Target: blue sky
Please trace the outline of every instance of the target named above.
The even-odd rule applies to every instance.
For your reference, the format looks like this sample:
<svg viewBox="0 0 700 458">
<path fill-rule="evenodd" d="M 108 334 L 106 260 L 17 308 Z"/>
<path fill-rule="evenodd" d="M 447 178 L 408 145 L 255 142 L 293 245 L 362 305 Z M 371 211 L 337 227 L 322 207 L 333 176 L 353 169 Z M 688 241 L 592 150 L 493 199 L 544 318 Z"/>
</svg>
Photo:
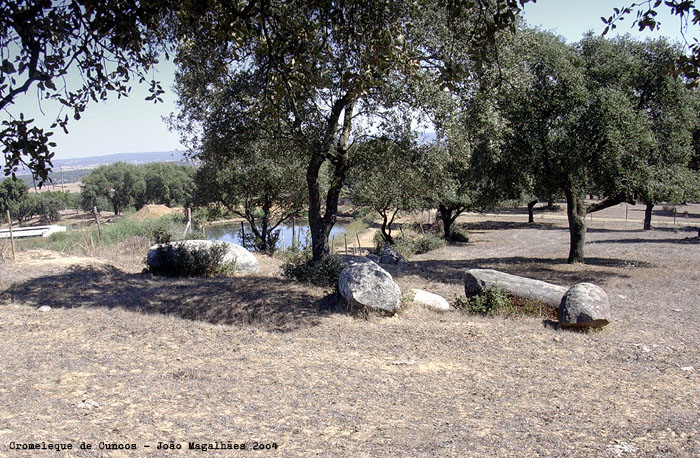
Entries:
<svg viewBox="0 0 700 458">
<path fill-rule="evenodd" d="M 148 93 L 146 85 L 133 87 L 130 97 L 121 99 L 112 96 L 106 103 L 91 104 L 83 115 L 81 121 L 72 121 L 69 125 L 69 135 L 60 131 L 56 132 L 53 139 L 57 144 L 55 157 L 60 159 L 101 155 L 114 153 L 183 150 L 177 133 L 169 131 L 163 119 L 176 110 L 175 95 L 172 90 L 174 66 L 171 62 L 164 62 L 157 67 L 156 74 L 166 92 L 163 97 L 164 102 L 155 104 L 144 100 Z M 612 7 L 630 3 L 623 0 L 614 2 L 603 0 L 539 0 L 534 4 L 527 4 L 524 13 L 526 23 L 547 30 L 552 30 L 566 38 L 570 42 L 576 42 L 588 29 L 600 34 L 604 27 L 599 17 L 611 15 Z M 661 23 L 661 32 L 653 34 L 641 34 L 631 27 L 632 17 L 621 23 L 615 33 L 630 33 L 636 37 L 665 35 L 677 40 L 681 39 L 678 20 L 670 16 L 662 6 L 663 11 L 658 18 Z M 37 107 L 35 92 L 30 90 L 29 95 L 17 104 L 30 116 L 42 119 Z M 42 123 L 47 128 L 59 108 L 51 105 L 44 105 L 43 109 L 47 116 Z"/>
</svg>

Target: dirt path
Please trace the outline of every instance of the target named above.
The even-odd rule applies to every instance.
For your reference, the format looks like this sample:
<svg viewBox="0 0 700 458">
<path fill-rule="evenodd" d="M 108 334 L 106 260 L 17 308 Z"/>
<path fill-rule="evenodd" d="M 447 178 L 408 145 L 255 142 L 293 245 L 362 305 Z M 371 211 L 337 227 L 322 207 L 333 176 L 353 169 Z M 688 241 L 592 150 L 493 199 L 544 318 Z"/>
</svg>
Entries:
<svg viewBox="0 0 700 458">
<path fill-rule="evenodd" d="M 153 450 L 159 441 L 196 442 L 276 443 L 278 448 L 264 454 L 275 456 L 698 456 L 700 452 L 700 333 L 700 308 L 696 299 L 700 277 L 700 245 L 685 239 L 695 234 L 662 230 L 647 232 L 593 223 L 587 246 L 588 265 L 566 266 L 568 232 L 560 224 L 523 225 L 519 217 L 470 219 L 471 243 L 420 255 L 392 272 L 402 287 L 422 286 L 454 298 L 461 293 L 461 275 L 469 267 L 491 267 L 563 284 L 589 280 L 603 285 L 611 299 L 615 324 L 601 332 L 584 334 L 558 331 L 536 319 L 490 319 L 453 312 L 441 315 L 414 307 L 393 318 L 353 318 L 322 290 L 294 285 L 273 276 L 208 280 L 154 278 L 107 262 L 44 270 L 22 263 L 22 276 L 6 282 L 7 263 L 0 265 L 0 314 L 0 352 L 4 359 L 0 377 L 0 454 L 4 456 L 37 456 L 8 450 L 10 442 L 59 441 L 79 445 L 80 441 L 136 443 L 138 450 L 109 456 L 188 456 L 187 450 L 173 453 Z M 100 456 L 100 452 L 73 451 L 63 456 Z M 41 305 L 52 306 L 51 312 L 38 312 Z M 219 456 L 237 456 L 220 450 Z"/>
</svg>

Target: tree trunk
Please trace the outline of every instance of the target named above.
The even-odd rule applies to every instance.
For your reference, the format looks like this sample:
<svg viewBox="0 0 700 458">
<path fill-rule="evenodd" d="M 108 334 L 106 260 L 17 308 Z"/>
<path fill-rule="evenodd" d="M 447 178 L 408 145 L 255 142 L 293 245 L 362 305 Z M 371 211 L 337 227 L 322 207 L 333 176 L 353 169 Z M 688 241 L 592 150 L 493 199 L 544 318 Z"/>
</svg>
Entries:
<svg viewBox="0 0 700 458">
<path fill-rule="evenodd" d="M 643 230 L 651 230 L 652 211 L 654 206 L 654 204 L 646 203 L 645 214 Z"/>
<path fill-rule="evenodd" d="M 316 262 L 330 255 L 329 236 L 337 218 L 339 197 L 347 175 L 348 167 L 348 144 L 350 136 L 355 99 L 349 93 L 334 104 L 328 123 L 324 141 L 312 156 L 307 169 L 307 183 L 309 195 L 309 226 L 312 242 L 312 260 Z M 319 174 L 322 164 L 329 158 L 334 166 L 330 184 L 325 201 L 325 213 L 321 215 L 321 203 L 322 199 L 319 178 Z M 333 143 L 341 113 L 344 112 L 341 132 L 334 150 Z"/>
<path fill-rule="evenodd" d="M 534 219 L 534 207 L 538 202 L 537 198 L 536 199 L 531 201 L 527 204 L 528 212 L 528 223 L 532 224 L 535 222 Z"/>
<path fill-rule="evenodd" d="M 444 230 L 444 234 L 445 240 L 449 240 L 449 238 L 452 228 L 451 229 L 454 219 L 452 216 L 453 210 L 444 205 L 440 204 L 438 207 L 438 213 L 440 216 L 440 218 L 443 222 Z"/>
<path fill-rule="evenodd" d="M 309 230 L 311 234 L 312 246 L 312 255 L 314 260 L 319 260 L 328 255 L 330 251 L 327 236 L 323 236 L 326 232 L 326 225 L 324 219 L 321 214 L 321 194 L 319 180 L 319 172 L 324 159 L 314 156 L 311 160 L 307 170 L 307 183 L 309 195 L 309 208 L 308 212 L 309 218 Z"/>
<path fill-rule="evenodd" d="M 394 212 L 390 220 L 389 219 L 387 210 L 383 210 L 385 211 L 380 211 L 380 213 L 383 218 L 381 229 L 382 236 L 387 243 L 388 243 L 394 246 L 395 242 L 391 234 L 392 230 L 391 231 L 391 226 L 398 210 Z"/>
<path fill-rule="evenodd" d="M 586 231 L 586 221 L 585 223 L 586 209 L 582 194 L 570 188 L 565 191 L 567 202 L 567 215 L 569 224 L 570 240 L 570 248 L 569 255 L 567 263 L 575 263 L 584 262 L 584 254 Z"/>
</svg>

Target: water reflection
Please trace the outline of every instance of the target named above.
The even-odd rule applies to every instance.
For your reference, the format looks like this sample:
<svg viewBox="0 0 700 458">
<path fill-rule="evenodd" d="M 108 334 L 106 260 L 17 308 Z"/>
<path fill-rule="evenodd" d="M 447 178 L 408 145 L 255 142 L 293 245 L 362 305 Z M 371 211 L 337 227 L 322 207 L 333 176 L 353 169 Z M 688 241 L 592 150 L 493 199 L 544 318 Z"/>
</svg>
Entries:
<svg viewBox="0 0 700 458">
<path fill-rule="evenodd" d="M 297 221 L 293 230 L 291 223 L 283 225 L 277 228 L 280 232 L 280 236 L 278 249 L 286 249 L 292 245 L 292 236 L 294 236 L 295 244 L 303 248 L 310 245 L 311 237 L 307 221 Z M 235 243 L 242 246 L 241 229 L 241 222 L 211 226 L 206 228 L 206 238 L 209 240 L 217 240 Z M 336 223 L 331 231 L 331 238 L 345 232 L 345 228 L 343 223 Z M 243 230 L 247 234 L 251 233 L 249 223 L 243 223 Z M 337 247 L 342 242 L 336 238 L 335 243 Z"/>
</svg>

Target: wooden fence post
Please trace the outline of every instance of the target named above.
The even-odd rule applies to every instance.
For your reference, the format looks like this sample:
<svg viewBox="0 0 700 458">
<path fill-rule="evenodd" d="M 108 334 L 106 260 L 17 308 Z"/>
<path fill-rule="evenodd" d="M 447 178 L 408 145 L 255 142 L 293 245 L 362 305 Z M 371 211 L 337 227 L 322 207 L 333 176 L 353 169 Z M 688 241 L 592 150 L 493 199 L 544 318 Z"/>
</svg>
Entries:
<svg viewBox="0 0 700 458">
<path fill-rule="evenodd" d="M 6 210 L 6 214 L 9 228 L 9 232 L 11 244 L 12 253 L 13 261 L 16 261 L 16 257 L 14 241 L 12 230 L 12 225 L 11 216 L 9 210 Z"/>
<path fill-rule="evenodd" d="M 675 205 L 673 208 L 673 221 L 674 231 L 676 228 L 676 216 L 677 210 Z"/>
<path fill-rule="evenodd" d="M 96 206 L 94 207 L 93 208 L 93 213 L 98 229 L 98 234 L 99 240 L 101 245 L 104 245 L 103 240 L 101 228 L 101 224 L 99 220 Z"/>
<path fill-rule="evenodd" d="M 186 235 L 191 228 L 191 210 L 190 208 L 186 208 L 185 211 L 185 215 L 187 219 L 187 223 L 185 228 L 183 236 L 187 236 Z"/>
<path fill-rule="evenodd" d="M 359 255 L 362 255 L 362 250 L 359 237 L 359 234 L 356 233 L 356 236 Z"/>
<path fill-rule="evenodd" d="M 343 254 L 347 255 L 348 253 L 347 236 L 348 235 L 344 234 L 345 248 L 345 253 Z"/>
</svg>

